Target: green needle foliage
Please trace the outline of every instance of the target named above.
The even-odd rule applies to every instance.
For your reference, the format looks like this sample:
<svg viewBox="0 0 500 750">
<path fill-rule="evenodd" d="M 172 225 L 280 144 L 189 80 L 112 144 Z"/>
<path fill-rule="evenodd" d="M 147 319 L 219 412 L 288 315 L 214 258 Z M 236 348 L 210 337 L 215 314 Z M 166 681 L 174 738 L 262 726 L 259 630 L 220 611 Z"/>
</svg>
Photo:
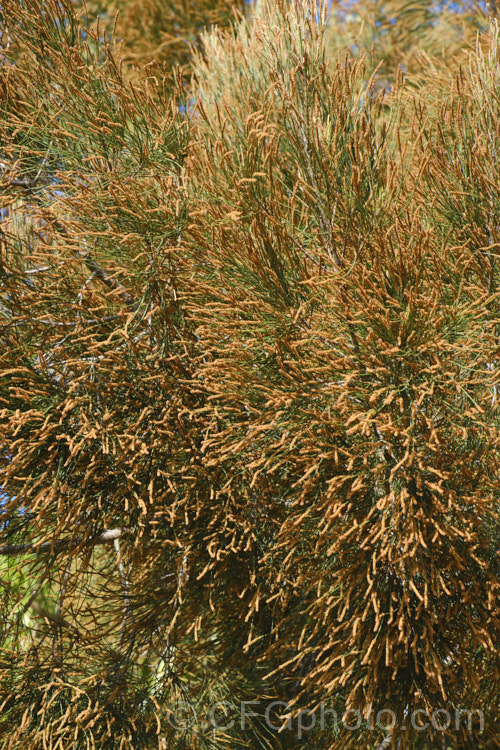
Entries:
<svg viewBox="0 0 500 750">
<path fill-rule="evenodd" d="M 162 14 L 154 3 L 120 3 L 130 34 L 108 38 L 96 17 L 112 19 L 115 6 L 76 7 L 67 0 L 4 0 L 1 10 L 3 48 L 0 75 L 0 458 L 2 501 L 0 508 L 0 750 L 294 748 L 488 749 L 499 747 L 500 539 L 499 427 L 500 317 L 498 250 L 500 246 L 499 154 L 500 50 L 494 10 L 444 8 L 438 22 L 429 3 L 335 3 L 330 15 L 315 3 L 260 0 L 226 28 L 200 29 L 231 8 L 207 3 Z M 454 56 L 446 61 L 436 46 L 446 28 Z M 164 61 L 170 71 L 153 75 L 145 63 Z M 365 24 L 354 39 L 353 23 L 365 13 Z M 196 42 L 185 58 L 185 39 Z"/>
</svg>

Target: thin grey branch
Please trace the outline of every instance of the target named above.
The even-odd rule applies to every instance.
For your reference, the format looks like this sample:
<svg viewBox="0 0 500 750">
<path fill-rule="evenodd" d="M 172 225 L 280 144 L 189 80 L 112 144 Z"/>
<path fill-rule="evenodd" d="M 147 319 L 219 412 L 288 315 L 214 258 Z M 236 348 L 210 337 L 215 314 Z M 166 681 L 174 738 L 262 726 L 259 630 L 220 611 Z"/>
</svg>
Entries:
<svg viewBox="0 0 500 750">
<path fill-rule="evenodd" d="M 392 744 L 392 734 L 388 734 L 375 750 L 387 750 Z"/>
<path fill-rule="evenodd" d="M 78 537 L 74 539 L 65 539 L 54 542 L 50 541 L 39 544 L 9 544 L 0 546 L 0 555 L 7 556 L 28 553 L 40 554 L 47 552 L 59 553 L 60 552 L 77 548 L 83 542 L 89 542 L 93 545 L 103 544 L 118 539 L 131 530 L 117 528 L 103 531 L 98 536 L 91 538 Z"/>
</svg>

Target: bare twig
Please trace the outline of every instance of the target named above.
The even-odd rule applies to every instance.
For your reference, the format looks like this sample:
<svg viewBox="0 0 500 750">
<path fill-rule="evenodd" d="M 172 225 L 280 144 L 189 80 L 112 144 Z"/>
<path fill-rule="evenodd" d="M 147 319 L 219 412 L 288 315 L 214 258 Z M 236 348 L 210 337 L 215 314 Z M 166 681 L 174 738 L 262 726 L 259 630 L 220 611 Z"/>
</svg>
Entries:
<svg viewBox="0 0 500 750">
<path fill-rule="evenodd" d="M 39 602 L 35 601 L 31 605 L 32 610 L 38 615 L 48 620 L 48 621 L 61 627 L 64 627 L 74 631 L 80 635 L 80 633 L 76 627 L 70 623 L 58 613 L 53 613 L 47 610 L 41 606 Z"/>
<path fill-rule="evenodd" d="M 80 253 L 79 255 L 87 267 L 104 285 L 113 290 L 119 292 L 121 299 L 135 310 L 138 308 L 139 304 L 116 279 L 105 270 L 93 256 L 88 253 Z"/>
<path fill-rule="evenodd" d="M 392 745 L 393 737 L 392 733 L 389 733 L 379 745 L 376 749 L 377 750 L 387 750 Z"/>
<path fill-rule="evenodd" d="M 132 608 L 129 591 L 129 583 L 127 574 L 126 574 L 122 559 L 119 538 L 117 537 L 113 540 L 117 558 L 117 564 L 118 568 L 123 592 L 124 606 L 124 612 L 121 637 L 121 643 L 123 642 L 125 635 L 127 623 L 128 619 L 133 627 L 134 621 Z"/>
<path fill-rule="evenodd" d="M 80 536 L 75 539 L 66 539 L 53 542 L 51 541 L 40 544 L 9 544 L 0 546 L 0 555 L 14 555 L 28 553 L 40 554 L 46 552 L 51 552 L 56 553 L 77 548 L 85 539 Z M 103 531 L 99 535 L 88 540 L 94 545 L 103 544 L 118 539 L 126 533 L 131 531 L 131 529 L 123 529 L 117 528 Z"/>
</svg>

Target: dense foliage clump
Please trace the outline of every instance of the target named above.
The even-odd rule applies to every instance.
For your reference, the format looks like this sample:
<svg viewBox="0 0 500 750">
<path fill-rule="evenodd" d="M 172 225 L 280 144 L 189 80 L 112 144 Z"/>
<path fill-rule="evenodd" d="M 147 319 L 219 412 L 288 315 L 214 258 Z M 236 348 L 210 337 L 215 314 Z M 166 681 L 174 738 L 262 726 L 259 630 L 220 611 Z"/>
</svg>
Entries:
<svg viewBox="0 0 500 750">
<path fill-rule="evenodd" d="M 329 12 L 313 3 L 263 0 L 245 8 L 223 3 L 116 2 L 113 6 L 37 0 L 6 0 L 0 9 L 2 52 L 0 71 L 0 464 L 1 470 L 0 749 L 8 750 L 103 748 L 389 748 L 497 748 L 500 621 L 499 501 L 500 241 L 500 50 L 494 7 L 432 10 L 431 3 L 334 3 Z M 113 37 L 105 23 L 120 9 Z M 442 38 L 449 39 L 449 58 L 441 54 Z"/>
</svg>

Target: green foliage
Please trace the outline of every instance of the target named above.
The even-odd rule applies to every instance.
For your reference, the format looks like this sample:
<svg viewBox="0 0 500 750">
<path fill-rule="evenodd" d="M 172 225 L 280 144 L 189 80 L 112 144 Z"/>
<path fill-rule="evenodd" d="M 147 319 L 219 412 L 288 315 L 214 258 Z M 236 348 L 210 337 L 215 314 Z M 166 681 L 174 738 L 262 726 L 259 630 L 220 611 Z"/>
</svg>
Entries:
<svg viewBox="0 0 500 750">
<path fill-rule="evenodd" d="M 3 40 L 8 39 L 0 72 L 0 297 L 0 460 L 2 503 L 0 654 L 0 750 L 44 748 L 294 748 L 497 748 L 500 621 L 499 437 L 498 149 L 500 61 L 497 26 L 471 5 L 461 17 L 444 8 L 438 21 L 429 3 L 356 3 L 346 8 L 260 0 L 226 29 L 201 30 L 216 15 L 228 23 L 230 5 L 169 6 L 122 2 L 114 39 L 102 31 L 115 6 L 8 0 L 2 4 Z M 407 717 L 481 710 L 485 720 L 420 729 Z M 340 721 L 346 710 L 367 719 L 351 730 Z M 396 724 L 369 723 L 369 715 L 391 710 Z M 455 53 L 449 61 L 438 55 L 444 33 Z M 138 65 L 156 59 L 166 63 L 166 73 Z M 174 65 L 190 61 L 189 81 Z M 458 28 L 468 28 L 462 51 Z M 250 708 L 242 725 L 242 701 Z M 485 31 L 470 48 L 476 29 Z"/>
</svg>

